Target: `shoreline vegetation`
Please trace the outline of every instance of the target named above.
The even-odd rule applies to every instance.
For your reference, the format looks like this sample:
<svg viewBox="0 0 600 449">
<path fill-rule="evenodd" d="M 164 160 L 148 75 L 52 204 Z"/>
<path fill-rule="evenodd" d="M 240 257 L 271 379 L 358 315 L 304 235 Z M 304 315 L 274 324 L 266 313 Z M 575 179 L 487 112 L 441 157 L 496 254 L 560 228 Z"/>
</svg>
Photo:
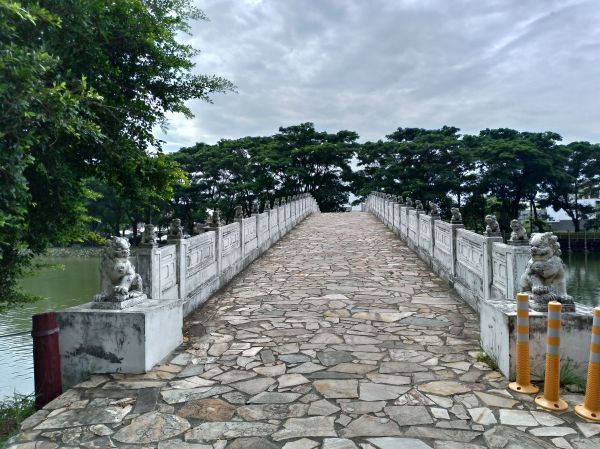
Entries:
<svg viewBox="0 0 600 449">
<path fill-rule="evenodd" d="M 77 246 L 54 247 L 50 247 L 42 257 L 101 257 L 103 252 L 104 246 L 82 246 L 77 245 Z"/>
<path fill-rule="evenodd" d="M 25 395 L 16 393 L 11 397 L 0 399 L 0 448 L 4 447 L 11 442 L 10 439 L 18 433 L 22 422 L 35 412 L 34 399 L 34 395 Z"/>
</svg>

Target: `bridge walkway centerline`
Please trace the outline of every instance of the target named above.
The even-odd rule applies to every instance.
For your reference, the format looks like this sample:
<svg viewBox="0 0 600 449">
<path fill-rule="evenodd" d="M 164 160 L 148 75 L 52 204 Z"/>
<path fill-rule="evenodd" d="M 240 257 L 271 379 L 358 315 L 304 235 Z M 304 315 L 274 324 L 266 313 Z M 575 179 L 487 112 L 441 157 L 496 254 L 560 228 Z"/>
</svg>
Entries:
<svg viewBox="0 0 600 449">
<path fill-rule="evenodd" d="M 96 375 L 61 396 L 27 421 L 19 438 L 57 446 L 200 449 L 328 449 L 451 448 L 504 447 L 501 443 L 517 439 L 534 448 L 556 447 L 563 440 L 577 448 L 593 442 L 600 429 L 574 419 L 571 412 L 561 416 L 538 410 L 530 397 L 507 391 L 508 380 L 478 359 L 478 316 L 393 233 L 369 213 L 312 214 L 185 320 L 185 344 L 165 363 L 142 375 Z"/>
</svg>

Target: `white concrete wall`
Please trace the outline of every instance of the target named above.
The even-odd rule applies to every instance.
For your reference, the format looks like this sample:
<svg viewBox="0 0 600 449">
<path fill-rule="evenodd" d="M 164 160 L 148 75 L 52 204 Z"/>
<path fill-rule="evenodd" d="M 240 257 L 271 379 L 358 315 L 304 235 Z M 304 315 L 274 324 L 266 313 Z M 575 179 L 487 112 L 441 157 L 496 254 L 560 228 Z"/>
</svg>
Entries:
<svg viewBox="0 0 600 449">
<path fill-rule="evenodd" d="M 182 309 L 180 300 L 147 300 L 142 303 L 123 310 L 112 310 L 92 309 L 90 303 L 57 311 L 60 329 L 59 338 L 59 349 L 61 361 L 61 373 L 63 388 L 68 388 L 84 380 L 94 373 L 145 373 L 182 343 Z"/>
</svg>

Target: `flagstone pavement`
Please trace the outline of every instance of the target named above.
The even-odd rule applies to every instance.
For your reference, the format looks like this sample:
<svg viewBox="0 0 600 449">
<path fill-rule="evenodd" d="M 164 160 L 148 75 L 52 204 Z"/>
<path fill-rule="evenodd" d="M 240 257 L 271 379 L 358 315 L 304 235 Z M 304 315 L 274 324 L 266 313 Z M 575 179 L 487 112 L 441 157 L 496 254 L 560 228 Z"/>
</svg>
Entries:
<svg viewBox="0 0 600 449">
<path fill-rule="evenodd" d="M 536 408 L 531 397 L 507 391 L 507 379 L 478 360 L 478 319 L 471 309 L 403 243 L 367 212 L 312 215 L 238 276 L 228 286 L 185 320 L 186 343 L 164 363 L 145 375 L 96 375 L 61 396 L 26 421 L 13 449 L 44 448 L 271 449 L 383 449 L 570 448 L 579 449 L 600 448 L 600 424 L 586 423 L 570 411 L 558 415 Z M 571 405 L 582 400 L 582 395 L 563 394 Z"/>
</svg>

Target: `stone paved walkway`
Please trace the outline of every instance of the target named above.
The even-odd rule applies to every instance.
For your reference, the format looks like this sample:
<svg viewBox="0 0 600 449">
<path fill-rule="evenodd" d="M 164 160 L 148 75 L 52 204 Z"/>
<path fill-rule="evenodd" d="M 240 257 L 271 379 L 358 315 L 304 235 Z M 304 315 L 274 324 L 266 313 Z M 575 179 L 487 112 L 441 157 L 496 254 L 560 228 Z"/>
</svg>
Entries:
<svg viewBox="0 0 600 449">
<path fill-rule="evenodd" d="M 531 398 L 506 391 L 507 380 L 476 360 L 478 345 L 478 317 L 393 234 L 368 213 L 321 214 L 307 219 L 232 282 L 229 286 L 186 320 L 187 343 L 170 361 L 145 375 L 96 376 L 63 395 L 26 422 L 20 440 L 16 448 L 79 448 L 240 449 L 385 449 L 566 448 L 600 448 L 600 425 L 583 422 L 570 411 L 559 416 L 536 409 Z M 572 404 L 582 396 L 564 396 Z"/>
</svg>

